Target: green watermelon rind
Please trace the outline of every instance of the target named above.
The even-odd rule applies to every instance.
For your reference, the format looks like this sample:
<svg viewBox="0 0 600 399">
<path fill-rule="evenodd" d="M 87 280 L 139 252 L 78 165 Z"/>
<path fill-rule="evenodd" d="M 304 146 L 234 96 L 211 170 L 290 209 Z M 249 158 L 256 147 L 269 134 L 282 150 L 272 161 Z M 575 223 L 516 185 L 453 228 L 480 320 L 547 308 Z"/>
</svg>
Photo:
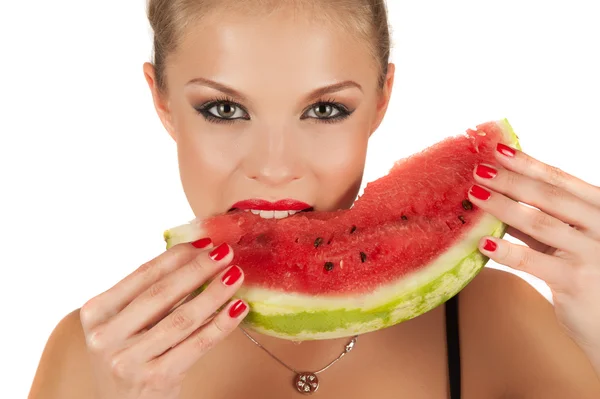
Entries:
<svg viewBox="0 0 600 399">
<path fill-rule="evenodd" d="M 502 129 L 504 134 L 506 138 L 506 142 L 513 146 L 518 150 L 522 150 L 519 138 L 510 124 L 506 118 L 496 122 L 501 129 Z"/>
</svg>

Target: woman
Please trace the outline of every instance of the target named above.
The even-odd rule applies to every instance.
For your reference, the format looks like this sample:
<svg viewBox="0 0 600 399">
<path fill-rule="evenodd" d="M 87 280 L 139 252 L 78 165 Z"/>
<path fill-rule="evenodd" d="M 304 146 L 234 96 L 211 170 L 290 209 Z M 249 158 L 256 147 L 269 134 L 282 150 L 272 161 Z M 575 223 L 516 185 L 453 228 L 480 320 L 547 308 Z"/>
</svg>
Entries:
<svg viewBox="0 0 600 399">
<path fill-rule="evenodd" d="M 394 65 L 389 63 L 389 33 L 383 0 L 269 1 L 149 0 L 149 18 L 155 33 L 155 62 L 143 66 L 160 120 L 177 145 L 181 178 L 188 201 L 198 219 L 225 212 L 239 200 L 293 198 L 321 211 L 349 207 L 356 197 L 362 177 L 368 139 L 384 118 L 393 86 Z M 351 354 L 325 371 L 317 395 L 324 398 L 600 398 L 600 189 L 510 148 L 499 148 L 497 159 L 502 168 L 473 176 L 486 193 L 483 199 L 470 194 L 470 201 L 511 225 L 510 233 L 529 244 L 529 248 L 482 236 L 480 250 L 496 262 L 543 278 L 554 291 L 554 307 L 523 281 L 511 274 L 487 268 L 452 301 L 408 322 L 360 337 Z M 215 246 L 209 236 L 192 244 L 181 244 L 167 251 L 60 321 L 48 342 L 31 390 L 30 398 L 286 398 L 300 395 L 290 381 L 290 368 L 318 371 L 340 355 L 348 339 L 295 343 L 253 333 L 248 337 L 237 327 L 248 312 L 248 304 L 230 299 L 243 282 L 243 265 L 231 265 L 232 250 L 226 243 Z M 216 276 L 206 292 L 169 312 L 198 286 Z M 539 213 L 516 201 L 539 207 Z M 227 305 L 215 318 L 210 316 L 223 305 Z"/>
</svg>

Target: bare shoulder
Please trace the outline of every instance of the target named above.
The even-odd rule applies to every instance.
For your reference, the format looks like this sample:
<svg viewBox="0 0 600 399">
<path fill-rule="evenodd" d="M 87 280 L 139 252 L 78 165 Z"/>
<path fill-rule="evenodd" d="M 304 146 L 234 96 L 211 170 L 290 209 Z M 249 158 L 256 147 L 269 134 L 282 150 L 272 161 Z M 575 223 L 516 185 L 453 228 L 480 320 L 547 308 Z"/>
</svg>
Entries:
<svg viewBox="0 0 600 399">
<path fill-rule="evenodd" d="M 494 371 L 500 380 L 504 394 L 508 397 L 534 397 L 557 398 L 575 397 L 583 399 L 600 397 L 600 384 L 590 363 L 578 346 L 567 336 L 555 317 L 553 305 L 527 282 L 514 274 L 495 269 L 486 268 L 461 292 L 461 338 L 467 362 L 475 363 L 477 368 Z"/>
<path fill-rule="evenodd" d="M 36 399 L 59 398 L 63 399 L 72 398 L 85 398 L 90 397 L 91 377 L 87 356 L 84 333 L 80 321 L 79 308 L 64 317 L 57 325 L 48 339 L 40 360 L 29 395 L 29 399 Z"/>
</svg>

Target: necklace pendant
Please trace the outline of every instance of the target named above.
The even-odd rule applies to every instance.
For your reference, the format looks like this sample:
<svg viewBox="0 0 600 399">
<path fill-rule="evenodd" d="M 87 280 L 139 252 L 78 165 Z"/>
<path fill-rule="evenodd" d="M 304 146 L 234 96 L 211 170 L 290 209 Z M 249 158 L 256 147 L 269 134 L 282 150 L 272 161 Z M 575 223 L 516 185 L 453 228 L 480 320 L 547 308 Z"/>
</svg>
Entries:
<svg viewBox="0 0 600 399">
<path fill-rule="evenodd" d="M 319 386 L 319 382 L 318 378 L 315 373 L 305 372 L 301 372 L 296 375 L 295 382 L 295 386 L 297 390 L 301 393 L 306 394 L 311 394 L 317 391 Z"/>
</svg>

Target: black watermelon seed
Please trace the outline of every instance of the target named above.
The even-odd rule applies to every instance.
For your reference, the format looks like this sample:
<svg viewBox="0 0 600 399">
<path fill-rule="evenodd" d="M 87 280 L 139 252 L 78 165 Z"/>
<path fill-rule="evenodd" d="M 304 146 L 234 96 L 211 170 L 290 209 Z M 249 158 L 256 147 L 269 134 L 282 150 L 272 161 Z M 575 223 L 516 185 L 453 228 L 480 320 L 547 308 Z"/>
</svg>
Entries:
<svg viewBox="0 0 600 399">
<path fill-rule="evenodd" d="M 333 237 L 332 235 L 328 241 L 327 240 L 327 245 L 331 244 Z"/>
<path fill-rule="evenodd" d="M 326 262 L 324 266 L 325 270 L 328 271 L 329 271 L 333 270 L 334 266 L 335 265 L 331 262 Z"/>
<path fill-rule="evenodd" d="M 353 225 L 350 231 L 350 234 L 354 233 L 356 231 L 357 227 L 354 225 Z"/>
<path fill-rule="evenodd" d="M 406 215 L 402 215 L 401 218 L 401 219 L 405 221 L 409 219 L 408 218 Z"/>
<path fill-rule="evenodd" d="M 319 237 L 317 237 L 314 243 L 314 247 L 316 248 L 320 246 L 322 243 L 323 242 L 323 238 Z"/>
<path fill-rule="evenodd" d="M 461 215 L 459 215 L 458 218 L 462 223 L 463 224 L 467 223 L 466 222 L 465 218 Z"/>
<path fill-rule="evenodd" d="M 360 253 L 361 262 L 364 263 L 366 261 L 367 257 L 367 256 L 364 252 L 360 252 Z"/>
<path fill-rule="evenodd" d="M 473 204 L 467 199 L 466 199 L 462 201 L 462 205 L 463 209 L 468 210 L 472 210 L 473 208 Z"/>
</svg>

